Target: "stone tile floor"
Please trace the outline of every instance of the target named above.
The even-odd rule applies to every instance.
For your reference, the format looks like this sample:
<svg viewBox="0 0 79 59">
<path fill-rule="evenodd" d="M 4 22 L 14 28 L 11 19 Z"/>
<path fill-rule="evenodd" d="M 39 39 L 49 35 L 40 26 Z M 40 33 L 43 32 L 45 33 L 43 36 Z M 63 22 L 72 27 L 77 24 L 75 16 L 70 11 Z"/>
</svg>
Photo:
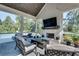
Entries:
<svg viewBox="0 0 79 59">
<path fill-rule="evenodd" d="M 17 49 L 15 49 L 16 43 L 15 41 L 10 41 L 12 42 L 2 43 L 0 45 L 0 56 L 22 56 L 22 55 L 17 47 Z M 37 52 L 41 52 L 39 53 L 44 54 L 44 50 L 41 49 L 37 47 Z M 35 53 L 31 52 L 33 53 L 31 53 L 26 56 L 35 56 Z M 79 53 L 77 53 L 76 56 L 79 56 Z"/>
</svg>

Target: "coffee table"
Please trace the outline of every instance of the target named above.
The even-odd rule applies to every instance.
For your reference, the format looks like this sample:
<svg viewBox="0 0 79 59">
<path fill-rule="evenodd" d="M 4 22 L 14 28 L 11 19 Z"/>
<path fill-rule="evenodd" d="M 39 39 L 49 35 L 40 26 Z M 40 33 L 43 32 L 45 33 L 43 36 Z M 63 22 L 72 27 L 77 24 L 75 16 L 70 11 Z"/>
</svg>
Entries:
<svg viewBox="0 0 79 59">
<path fill-rule="evenodd" d="M 44 48 L 45 48 L 48 43 L 48 41 L 46 40 L 39 40 L 41 39 L 38 40 L 34 39 L 36 40 L 31 40 L 31 43 L 34 43 L 38 45 L 36 46 L 43 49 Z"/>
</svg>

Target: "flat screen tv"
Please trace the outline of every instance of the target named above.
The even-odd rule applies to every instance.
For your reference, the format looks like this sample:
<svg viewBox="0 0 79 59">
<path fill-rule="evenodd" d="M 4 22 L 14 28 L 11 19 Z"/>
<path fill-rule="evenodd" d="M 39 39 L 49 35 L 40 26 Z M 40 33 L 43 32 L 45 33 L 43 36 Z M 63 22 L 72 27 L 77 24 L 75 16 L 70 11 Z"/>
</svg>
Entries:
<svg viewBox="0 0 79 59">
<path fill-rule="evenodd" d="M 43 20 L 43 24 L 44 26 L 43 25 L 44 28 L 49 27 L 53 27 L 57 26 L 57 18 L 55 17 L 47 19 L 45 19 Z"/>
</svg>

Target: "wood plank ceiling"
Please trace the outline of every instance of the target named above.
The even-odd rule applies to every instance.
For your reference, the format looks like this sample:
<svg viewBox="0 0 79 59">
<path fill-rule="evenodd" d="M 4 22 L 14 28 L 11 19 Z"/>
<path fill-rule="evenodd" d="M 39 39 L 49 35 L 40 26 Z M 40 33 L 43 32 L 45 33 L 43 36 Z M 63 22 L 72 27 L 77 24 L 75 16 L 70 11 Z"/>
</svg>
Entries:
<svg viewBox="0 0 79 59">
<path fill-rule="evenodd" d="M 37 15 L 40 11 L 44 5 L 46 3 L 2 3 L 3 5 L 16 9 L 29 14 L 34 16 L 38 16 Z"/>
</svg>

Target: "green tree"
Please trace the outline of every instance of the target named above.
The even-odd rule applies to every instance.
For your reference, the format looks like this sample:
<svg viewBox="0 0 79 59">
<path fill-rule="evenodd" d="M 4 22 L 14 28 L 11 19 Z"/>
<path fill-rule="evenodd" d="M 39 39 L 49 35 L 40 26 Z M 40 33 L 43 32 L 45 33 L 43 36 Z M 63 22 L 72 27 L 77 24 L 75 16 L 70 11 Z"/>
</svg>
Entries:
<svg viewBox="0 0 79 59">
<path fill-rule="evenodd" d="M 2 26 L 2 22 L 0 18 L 0 33 L 3 31 Z"/>
<path fill-rule="evenodd" d="M 30 19 L 25 17 L 24 20 L 24 31 L 27 32 L 33 32 L 33 29 L 36 29 L 34 28 L 35 24 L 34 20 Z"/>
<path fill-rule="evenodd" d="M 43 31 L 42 29 L 43 23 L 42 25 L 42 20 L 37 20 L 37 32 L 40 33 Z"/>
<path fill-rule="evenodd" d="M 4 33 L 12 33 L 16 32 L 14 24 L 15 24 L 14 21 L 13 22 L 10 16 L 7 16 L 5 20 L 4 20 L 2 24 L 3 28 L 2 28 Z"/>
<path fill-rule="evenodd" d="M 68 29 L 66 31 L 77 33 L 79 33 L 79 9 L 74 9 L 70 11 L 67 13 L 67 14 L 66 18 L 64 19 L 69 20 L 67 26 L 66 24 L 65 29 Z"/>
<path fill-rule="evenodd" d="M 2 25 L 2 22 L 0 18 L 0 25 Z"/>
</svg>

